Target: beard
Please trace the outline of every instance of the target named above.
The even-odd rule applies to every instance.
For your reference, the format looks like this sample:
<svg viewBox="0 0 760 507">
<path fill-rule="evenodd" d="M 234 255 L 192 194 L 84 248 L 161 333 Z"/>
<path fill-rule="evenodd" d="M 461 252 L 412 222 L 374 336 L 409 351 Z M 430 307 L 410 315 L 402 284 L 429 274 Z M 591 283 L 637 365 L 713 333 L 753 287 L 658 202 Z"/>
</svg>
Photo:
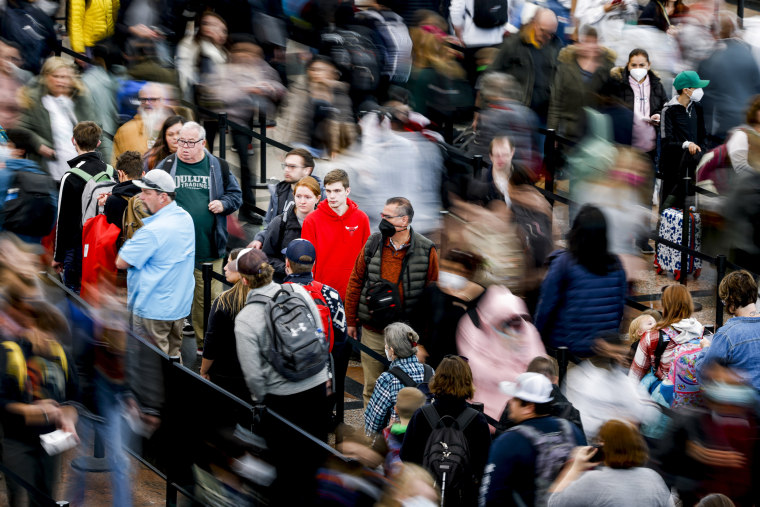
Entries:
<svg viewBox="0 0 760 507">
<path fill-rule="evenodd" d="M 149 139 L 149 141 L 155 141 L 162 127 L 164 122 L 169 115 L 167 108 L 162 108 L 146 110 L 141 107 L 139 111 L 143 125 L 143 135 Z"/>
</svg>

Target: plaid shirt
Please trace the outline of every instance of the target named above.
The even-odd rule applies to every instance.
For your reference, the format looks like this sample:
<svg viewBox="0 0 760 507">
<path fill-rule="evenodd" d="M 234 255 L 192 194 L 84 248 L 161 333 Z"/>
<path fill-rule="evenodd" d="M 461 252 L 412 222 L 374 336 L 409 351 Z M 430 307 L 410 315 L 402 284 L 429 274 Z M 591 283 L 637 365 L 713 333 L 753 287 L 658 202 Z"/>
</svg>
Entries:
<svg viewBox="0 0 760 507">
<path fill-rule="evenodd" d="M 378 433 L 388 424 L 398 393 L 404 386 L 401 381 L 389 372 L 385 372 L 378 377 L 373 393 L 365 411 L 365 430 L 368 434 Z M 392 361 L 389 368 L 398 367 L 406 373 L 416 382 L 422 382 L 424 378 L 424 365 L 418 361 L 416 355 Z"/>
</svg>

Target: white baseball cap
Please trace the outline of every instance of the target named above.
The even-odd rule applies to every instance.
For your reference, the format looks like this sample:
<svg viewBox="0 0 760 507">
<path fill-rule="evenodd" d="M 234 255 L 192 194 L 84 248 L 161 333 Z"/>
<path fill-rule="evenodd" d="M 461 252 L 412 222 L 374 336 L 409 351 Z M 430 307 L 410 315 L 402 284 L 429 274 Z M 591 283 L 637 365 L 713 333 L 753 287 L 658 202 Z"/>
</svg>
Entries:
<svg viewBox="0 0 760 507">
<path fill-rule="evenodd" d="M 548 378 L 539 373 L 529 372 L 518 375 L 516 382 L 510 382 L 506 381 L 500 382 L 499 387 L 502 393 L 527 402 L 538 403 L 546 403 L 552 401 L 553 398 L 551 394 L 553 389 L 552 385 Z"/>
<path fill-rule="evenodd" d="M 155 190 L 159 192 L 172 193 L 176 192 L 176 185 L 174 180 L 168 172 L 160 169 L 153 169 L 144 175 L 141 180 L 134 180 L 131 182 L 138 187 L 144 189 L 148 189 Z"/>
</svg>

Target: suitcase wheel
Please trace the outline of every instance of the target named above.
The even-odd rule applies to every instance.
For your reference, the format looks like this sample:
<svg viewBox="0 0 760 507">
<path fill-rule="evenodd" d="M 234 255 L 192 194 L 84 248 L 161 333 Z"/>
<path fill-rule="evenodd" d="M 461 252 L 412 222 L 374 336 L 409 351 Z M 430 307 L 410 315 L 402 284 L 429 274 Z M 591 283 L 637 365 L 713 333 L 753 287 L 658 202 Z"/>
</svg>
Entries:
<svg viewBox="0 0 760 507">
<path fill-rule="evenodd" d="M 659 267 L 661 266 L 656 266 L 655 268 L 655 272 L 658 274 L 662 274 L 663 272 L 663 268 Z"/>
<path fill-rule="evenodd" d="M 699 268 L 695 270 L 693 275 L 695 280 L 699 278 L 701 274 L 701 268 Z"/>
<path fill-rule="evenodd" d="M 681 271 L 679 270 L 674 270 L 674 277 L 675 281 L 680 281 L 681 277 Z"/>
</svg>

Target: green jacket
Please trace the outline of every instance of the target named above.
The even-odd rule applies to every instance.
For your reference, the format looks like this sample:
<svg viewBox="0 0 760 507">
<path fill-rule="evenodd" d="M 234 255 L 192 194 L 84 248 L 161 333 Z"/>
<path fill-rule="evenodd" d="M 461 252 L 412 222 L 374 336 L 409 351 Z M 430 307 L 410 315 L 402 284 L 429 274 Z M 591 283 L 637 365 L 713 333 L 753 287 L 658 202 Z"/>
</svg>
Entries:
<svg viewBox="0 0 760 507">
<path fill-rule="evenodd" d="M 534 66 L 528 39 L 528 28 L 524 27 L 516 34 L 509 36 L 502 44 L 493 63 L 489 66 L 488 70 L 510 74 L 522 85 L 520 101 L 526 106 L 530 108 L 535 79 Z M 541 50 L 549 53 L 548 58 L 553 63 L 551 74 L 548 78 L 548 83 L 552 83 L 557 66 L 557 58 L 563 43 L 555 35 Z"/>
<path fill-rule="evenodd" d="M 588 83 L 584 81 L 580 68 L 577 63 L 576 47 L 569 46 L 561 50 L 558 57 L 559 65 L 553 83 L 547 123 L 547 128 L 556 130 L 558 134 L 575 141 L 584 136 L 586 120 L 584 107 L 593 107 L 597 105 L 598 101 L 595 97 L 611 79 L 610 72 L 614 65 L 616 53 L 606 48 L 601 48 L 600 63 Z"/>
<path fill-rule="evenodd" d="M 15 127 L 8 132 L 10 138 L 18 147 L 26 150 L 28 158 L 38 163 L 42 169 L 46 170 L 46 164 L 42 163 L 42 158 L 38 152 L 39 146 L 44 145 L 55 149 L 49 113 L 42 103 L 42 99 L 47 93 L 47 88 L 42 81 L 42 77 L 22 89 L 21 106 L 25 109 Z M 74 103 L 74 113 L 77 121 L 96 121 L 95 107 L 89 95 L 85 92 L 79 92 L 75 90 L 72 99 Z"/>
</svg>

